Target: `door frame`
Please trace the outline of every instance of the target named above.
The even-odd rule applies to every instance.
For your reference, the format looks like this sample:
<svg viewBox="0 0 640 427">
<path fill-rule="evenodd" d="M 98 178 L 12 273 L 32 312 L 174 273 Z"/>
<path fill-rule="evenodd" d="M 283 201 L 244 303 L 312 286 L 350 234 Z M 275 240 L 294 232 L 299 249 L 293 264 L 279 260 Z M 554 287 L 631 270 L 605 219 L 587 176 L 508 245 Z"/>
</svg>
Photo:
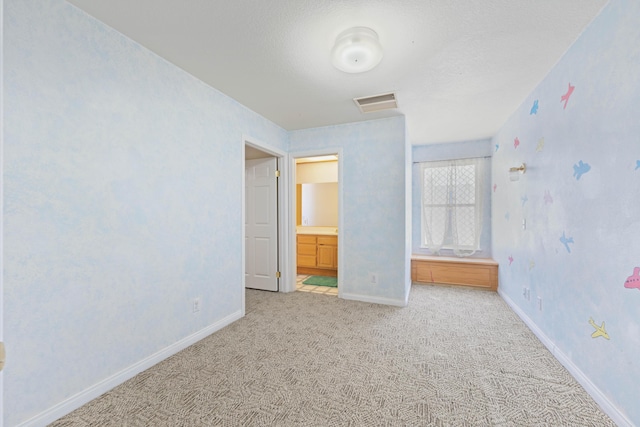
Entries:
<svg viewBox="0 0 640 427">
<path fill-rule="evenodd" d="M 3 333 L 4 323 L 4 280 L 4 243 L 3 239 L 4 233 L 4 219 L 3 215 L 4 211 L 4 206 L 3 204 L 4 198 L 3 194 L 4 190 L 4 160 L 0 161 L 0 342 L 4 341 Z M 4 159 L 4 58 L 4 1 L 0 0 L 0 159 Z M 4 426 L 4 408 L 3 404 L 4 400 L 4 386 L 3 382 L 4 370 L 0 372 L 0 427 Z"/>
<path fill-rule="evenodd" d="M 287 276 L 289 280 L 281 281 L 283 292 L 291 292 L 296 290 L 297 267 L 296 252 L 296 248 L 297 244 L 296 239 L 297 235 L 296 230 L 296 159 L 300 158 L 333 155 L 338 155 L 338 274 L 337 278 L 338 284 L 338 297 L 342 297 L 343 290 L 344 264 L 343 260 L 344 256 L 344 227 L 343 214 L 344 210 L 343 183 L 343 173 L 344 157 L 342 147 L 330 147 L 321 149 L 290 152 L 288 156 L 288 168 L 289 172 L 288 187 L 288 226 L 289 230 L 288 237 L 288 251 L 289 259 L 287 264 L 289 269 Z"/>
<path fill-rule="evenodd" d="M 246 249 L 245 241 L 246 237 L 245 222 L 246 208 L 245 179 L 245 149 L 246 145 L 250 146 L 278 158 L 277 166 L 280 171 L 280 178 L 277 186 L 278 238 L 278 263 L 281 274 L 279 281 L 279 292 L 285 292 L 283 284 L 288 282 L 288 271 L 289 249 L 285 243 L 289 241 L 288 216 L 288 209 L 287 211 L 289 193 L 287 187 L 288 183 L 286 178 L 289 174 L 287 158 L 287 153 L 275 147 L 269 145 L 253 137 L 243 134 L 242 137 L 242 169 L 241 192 L 242 196 L 241 223 L 242 227 L 241 246 L 241 253 L 242 267 L 241 274 L 242 316 L 245 316 L 245 277 Z"/>
</svg>

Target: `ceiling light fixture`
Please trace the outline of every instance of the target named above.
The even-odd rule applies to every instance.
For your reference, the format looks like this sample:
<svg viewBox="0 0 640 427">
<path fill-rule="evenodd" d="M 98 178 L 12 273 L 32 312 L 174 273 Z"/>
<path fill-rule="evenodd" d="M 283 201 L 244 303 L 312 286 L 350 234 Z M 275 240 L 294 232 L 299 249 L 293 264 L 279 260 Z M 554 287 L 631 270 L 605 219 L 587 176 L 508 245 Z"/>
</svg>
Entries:
<svg viewBox="0 0 640 427">
<path fill-rule="evenodd" d="M 332 52 L 332 62 L 335 67 L 340 70 L 349 73 L 359 73 L 368 71 L 375 67 L 381 61 L 383 54 L 377 33 L 371 29 L 366 27 L 353 27 L 339 34 Z"/>
</svg>

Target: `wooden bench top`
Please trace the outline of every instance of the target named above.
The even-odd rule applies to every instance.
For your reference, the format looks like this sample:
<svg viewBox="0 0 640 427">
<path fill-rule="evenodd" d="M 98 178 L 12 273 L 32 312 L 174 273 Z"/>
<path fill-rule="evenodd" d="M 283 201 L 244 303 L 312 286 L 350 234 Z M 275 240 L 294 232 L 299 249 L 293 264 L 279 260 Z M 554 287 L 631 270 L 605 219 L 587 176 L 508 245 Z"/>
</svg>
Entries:
<svg viewBox="0 0 640 427">
<path fill-rule="evenodd" d="M 491 265 L 498 265 L 498 262 L 490 258 L 482 258 L 460 257 L 434 256 L 434 255 L 412 254 L 411 259 L 413 261 L 429 261 L 433 262 L 454 263 L 474 264 Z"/>
</svg>

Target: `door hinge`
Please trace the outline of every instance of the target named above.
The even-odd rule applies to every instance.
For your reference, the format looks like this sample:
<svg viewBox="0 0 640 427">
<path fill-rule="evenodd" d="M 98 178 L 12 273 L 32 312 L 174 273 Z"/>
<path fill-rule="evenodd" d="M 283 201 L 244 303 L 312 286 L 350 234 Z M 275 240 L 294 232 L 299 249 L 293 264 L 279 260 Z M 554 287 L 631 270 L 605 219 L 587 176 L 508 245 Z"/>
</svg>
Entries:
<svg viewBox="0 0 640 427">
<path fill-rule="evenodd" d="M 278 177 L 280 177 L 280 171 L 278 170 L 275 171 L 275 176 Z"/>
<path fill-rule="evenodd" d="M 6 359 L 5 347 L 3 342 L 0 342 L 0 372 L 4 367 Z"/>
<path fill-rule="evenodd" d="M 281 278 L 281 272 L 277 271 L 275 274 L 276 278 Z"/>
</svg>

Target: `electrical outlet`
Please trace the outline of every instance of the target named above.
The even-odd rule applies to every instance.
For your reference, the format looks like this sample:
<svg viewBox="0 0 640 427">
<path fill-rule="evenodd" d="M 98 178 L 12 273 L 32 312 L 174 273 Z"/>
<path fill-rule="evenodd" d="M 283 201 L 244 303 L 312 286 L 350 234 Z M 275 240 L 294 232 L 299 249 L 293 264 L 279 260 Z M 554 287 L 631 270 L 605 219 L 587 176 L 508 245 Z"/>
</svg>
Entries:
<svg viewBox="0 0 640 427">
<path fill-rule="evenodd" d="M 195 298 L 194 298 L 192 302 L 192 312 L 195 313 L 199 312 L 201 309 L 201 298 L 199 297 Z"/>
<path fill-rule="evenodd" d="M 540 311 L 542 311 L 543 307 L 542 297 L 538 297 L 537 299 L 538 309 Z"/>
<path fill-rule="evenodd" d="M 376 273 L 369 273 L 369 280 L 371 284 L 378 284 L 378 274 Z"/>
</svg>

